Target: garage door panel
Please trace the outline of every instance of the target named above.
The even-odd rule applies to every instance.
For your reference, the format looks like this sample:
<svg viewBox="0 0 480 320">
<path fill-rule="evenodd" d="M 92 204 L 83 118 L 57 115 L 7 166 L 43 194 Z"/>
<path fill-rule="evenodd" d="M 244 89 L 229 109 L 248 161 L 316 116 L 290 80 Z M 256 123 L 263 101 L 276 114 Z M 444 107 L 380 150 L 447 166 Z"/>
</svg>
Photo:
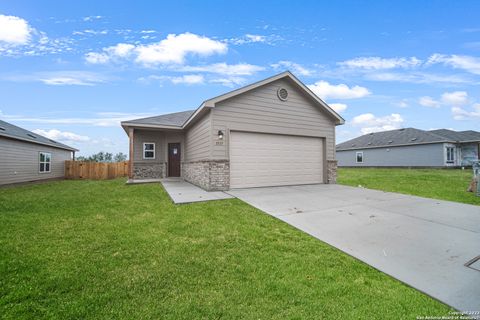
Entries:
<svg viewBox="0 0 480 320">
<path fill-rule="evenodd" d="M 304 184 L 323 183 L 323 142 L 322 138 L 292 136 L 273 134 L 238 132 L 232 131 L 230 135 L 230 161 L 231 171 L 230 184 L 231 188 L 236 188 Z"/>
</svg>

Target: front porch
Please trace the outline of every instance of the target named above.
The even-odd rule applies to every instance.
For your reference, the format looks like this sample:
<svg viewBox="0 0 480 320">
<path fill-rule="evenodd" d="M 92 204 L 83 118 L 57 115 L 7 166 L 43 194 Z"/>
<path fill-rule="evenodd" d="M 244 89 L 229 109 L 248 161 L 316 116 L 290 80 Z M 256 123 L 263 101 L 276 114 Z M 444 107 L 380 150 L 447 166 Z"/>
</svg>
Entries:
<svg viewBox="0 0 480 320">
<path fill-rule="evenodd" d="M 172 129 L 156 129 L 134 128 L 129 128 L 129 154 L 130 158 L 129 179 L 132 183 L 137 183 L 143 180 L 159 181 L 164 178 L 171 177 L 182 177 L 181 163 L 184 157 L 184 134 L 180 130 Z"/>
</svg>

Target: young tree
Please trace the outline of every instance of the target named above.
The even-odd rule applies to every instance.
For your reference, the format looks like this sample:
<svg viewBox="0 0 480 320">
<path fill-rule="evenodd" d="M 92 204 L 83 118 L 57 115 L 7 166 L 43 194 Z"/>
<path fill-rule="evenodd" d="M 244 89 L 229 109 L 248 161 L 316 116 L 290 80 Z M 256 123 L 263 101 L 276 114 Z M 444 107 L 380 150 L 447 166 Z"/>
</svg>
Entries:
<svg viewBox="0 0 480 320">
<path fill-rule="evenodd" d="M 102 151 L 95 154 L 91 155 L 87 157 L 81 156 L 77 157 L 77 160 L 80 161 L 101 162 L 112 162 L 113 160 L 113 154 L 108 152 L 104 152 Z"/>
<path fill-rule="evenodd" d="M 116 154 L 115 154 L 114 158 L 114 162 L 122 162 L 127 160 L 127 156 L 124 153 L 120 152 Z"/>
</svg>

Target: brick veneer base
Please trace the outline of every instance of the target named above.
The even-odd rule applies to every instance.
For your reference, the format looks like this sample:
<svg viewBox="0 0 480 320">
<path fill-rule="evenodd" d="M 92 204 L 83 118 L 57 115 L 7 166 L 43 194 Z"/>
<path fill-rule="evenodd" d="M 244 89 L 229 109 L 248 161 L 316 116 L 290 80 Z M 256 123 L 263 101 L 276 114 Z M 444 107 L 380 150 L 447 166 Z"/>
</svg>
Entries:
<svg viewBox="0 0 480 320">
<path fill-rule="evenodd" d="M 337 180 L 337 160 L 327 160 L 327 183 L 330 184 L 336 184 Z"/>
<path fill-rule="evenodd" d="M 220 191 L 229 189 L 230 165 L 228 160 L 201 160 L 203 161 L 183 162 L 182 165 L 182 175 L 185 180 L 208 191 Z"/>
<path fill-rule="evenodd" d="M 133 178 L 136 179 L 160 179 L 165 177 L 166 173 L 166 164 L 164 163 L 156 163 L 152 164 L 148 163 L 134 163 L 133 170 Z"/>
</svg>

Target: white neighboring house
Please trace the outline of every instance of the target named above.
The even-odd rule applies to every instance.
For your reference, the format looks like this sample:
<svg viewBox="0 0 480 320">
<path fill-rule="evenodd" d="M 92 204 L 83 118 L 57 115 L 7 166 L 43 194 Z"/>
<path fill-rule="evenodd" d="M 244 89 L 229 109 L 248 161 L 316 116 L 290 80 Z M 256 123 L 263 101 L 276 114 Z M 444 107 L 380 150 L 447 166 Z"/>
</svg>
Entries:
<svg viewBox="0 0 480 320">
<path fill-rule="evenodd" d="M 70 160 L 74 157 L 74 153 L 79 150 L 29 131 L 4 121 L 0 120 L 0 185 L 58 178 L 64 177 L 65 160 Z"/>
<path fill-rule="evenodd" d="M 339 166 L 348 167 L 450 167 L 471 166 L 473 161 L 479 161 L 480 147 L 480 132 L 470 130 L 466 131 L 456 131 L 444 129 L 426 131 L 413 128 L 403 128 L 395 130 L 371 133 L 341 143 L 336 146 L 336 154 Z"/>
</svg>

